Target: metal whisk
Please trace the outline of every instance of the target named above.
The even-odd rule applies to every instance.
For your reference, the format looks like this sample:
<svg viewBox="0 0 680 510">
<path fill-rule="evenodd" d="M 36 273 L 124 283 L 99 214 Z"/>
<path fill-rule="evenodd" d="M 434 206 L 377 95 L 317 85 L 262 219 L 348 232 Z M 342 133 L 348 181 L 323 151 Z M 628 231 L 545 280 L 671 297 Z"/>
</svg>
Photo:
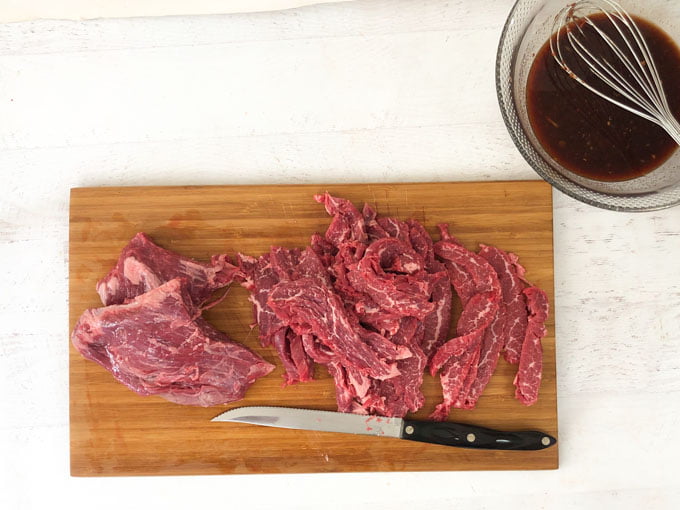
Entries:
<svg viewBox="0 0 680 510">
<path fill-rule="evenodd" d="M 561 67 L 577 82 L 604 99 L 660 126 L 680 145 L 680 124 L 671 111 L 653 58 L 638 26 L 630 15 L 614 0 L 581 0 L 567 6 L 555 17 L 550 45 L 553 56 Z M 585 76 L 567 64 L 565 57 L 565 44 L 571 48 L 573 57 L 578 57 L 587 70 L 600 80 L 596 84 L 587 82 Z M 587 25 L 591 28 L 590 32 L 600 38 L 611 51 L 606 55 L 596 54 L 589 44 L 584 29 Z M 622 42 L 616 41 L 601 28 L 603 22 L 611 23 Z M 604 15 L 599 27 L 590 17 L 598 13 Z M 618 93 L 621 100 L 612 96 L 612 92 Z"/>
</svg>

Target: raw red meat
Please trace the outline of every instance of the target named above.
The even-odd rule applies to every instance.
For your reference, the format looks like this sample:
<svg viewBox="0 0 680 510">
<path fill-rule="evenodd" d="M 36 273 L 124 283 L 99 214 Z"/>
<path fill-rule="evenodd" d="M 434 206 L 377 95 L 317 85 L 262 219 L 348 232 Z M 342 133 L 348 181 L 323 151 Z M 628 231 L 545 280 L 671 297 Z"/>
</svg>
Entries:
<svg viewBox="0 0 680 510">
<path fill-rule="evenodd" d="M 430 362 L 430 371 L 433 376 L 441 368 L 440 380 L 443 390 L 443 402 L 437 406 L 431 417 L 436 420 L 446 420 L 452 407 L 469 409 L 468 396 L 477 379 L 480 359 L 485 338 L 489 335 L 493 335 L 494 331 L 489 332 L 491 325 L 496 323 L 501 300 L 501 288 L 496 274 L 492 266 L 482 257 L 468 250 L 457 242 L 449 233 L 446 225 L 441 225 L 442 240 L 435 244 L 434 252 L 447 269 L 453 286 L 456 290 L 463 305 L 463 311 L 456 327 L 458 337 L 450 340 L 439 348 L 434 354 Z"/>
<path fill-rule="evenodd" d="M 239 277 L 244 287 L 250 291 L 249 299 L 253 304 L 256 321 L 259 327 L 260 344 L 264 347 L 272 345 L 274 333 L 286 327 L 269 307 L 267 301 L 269 294 L 280 279 L 278 274 L 270 262 L 270 254 L 263 255 L 257 259 L 252 257 L 238 254 L 238 262 L 241 273 Z"/>
<path fill-rule="evenodd" d="M 424 325 L 413 317 L 404 317 L 398 332 L 389 339 L 396 344 L 408 347 L 412 355 L 406 358 L 397 361 L 397 367 L 400 373 L 397 377 L 381 381 L 375 381 L 375 392 L 383 397 L 380 406 L 373 406 L 370 410 L 370 414 L 375 414 L 395 416 L 403 416 L 409 412 L 415 412 L 423 406 L 425 400 L 421 389 L 425 367 L 427 363 L 427 357 L 420 346 L 422 342 L 424 333 Z"/>
<path fill-rule="evenodd" d="M 473 408 L 476 404 L 496 368 L 501 351 L 506 344 L 512 329 L 513 335 L 518 331 L 517 324 L 526 323 L 527 315 L 522 292 L 522 285 L 516 274 L 512 259 L 509 254 L 495 247 L 481 244 L 479 255 L 487 260 L 497 274 L 501 288 L 502 297 L 497 315 L 494 320 L 486 331 L 481 347 L 476 377 L 466 397 L 462 408 Z"/>
<path fill-rule="evenodd" d="M 510 363 L 518 365 L 527 327 L 527 305 L 525 296 L 522 291 L 526 282 L 524 278 L 525 270 L 519 263 L 517 255 L 511 253 L 501 252 L 504 259 L 500 274 L 501 281 L 505 281 L 505 285 L 509 287 L 506 299 L 504 290 L 504 298 L 507 314 L 506 335 L 503 356 Z"/>
<path fill-rule="evenodd" d="M 356 368 L 360 373 L 379 379 L 385 379 L 399 374 L 395 365 L 388 363 L 364 342 L 352 326 L 341 301 L 333 291 L 322 285 L 316 279 L 304 278 L 299 280 L 283 282 L 275 286 L 268 299 L 268 303 L 277 316 L 292 327 L 299 334 L 312 334 L 332 352 L 334 357 L 344 364 Z"/>
<path fill-rule="evenodd" d="M 116 264 L 105 278 L 99 281 L 96 288 L 104 305 L 121 304 L 161 285 L 174 278 L 181 277 L 186 279 L 188 292 L 192 303 L 202 306 L 215 291 L 228 285 L 233 281 L 237 269 L 224 254 L 213 256 L 210 263 L 202 263 L 157 246 L 146 233 L 138 233 L 123 249 Z"/>
<path fill-rule="evenodd" d="M 442 240 L 435 244 L 434 248 L 435 254 L 444 264 L 448 270 L 451 282 L 464 306 L 477 293 L 490 291 L 500 292 L 498 278 L 494 270 L 484 258 L 468 250 L 457 242 L 453 241 Z"/>
<path fill-rule="evenodd" d="M 504 342 L 506 317 L 505 308 L 504 304 L 500 302 L 498 312 L 494 319 L 486 330 L 480 347 L 479 356 L 475 377 L 463 401 L 458 407 L 468 409 L 474 408 L 482 393 L 490 380 L 497 365 Z"/>
<path fill-rule="evenodd" d="M 448 230 L 448 225 L 440 224 L 441 240 L 436 244 L 418 221 L 379 217 L 371 206 L 365 204 L 361 213 L 350 201 L 327 194 L 314 196 L 333 218 L 324 236 L 314 233 L 309 247 L 302 251 L 276 248 L 258 259 L 241 256 L 239 265 L 245 277 L 244 284 L 250 290 L 262 341 L 275 345 L 288 374 L 311 373 L 311 361 L 325 365 L 335 382 L 338 409 L 345 412 L 399 416 L 418 410 L 425 402 L 420 388 L 425 367 L 432 373 L 439 372 L 445 397 L 432 416 L 436 419 L 446 419 L 451 407 L 466 409 L 474 407 L 494 371 L 501 351 L 509 338 L 520 335 L 523 315 L 525 324 L 527 313 L 523 291 L 523 270 L 514 256 L 491 247 L 482 246 L 479 254 L 469 251 Z M 456 336 L 447 341 L 451 318 L 452 286 L 461 300 L 463 311 L 456 326 Z M 525 375 L 535 382 L 536 376 L 527 371 L 518 380 L 522 385 Z M 535 342 L 526 341 L 536 353 Z"/>
<path fill-rule="evenodd" d="M 420 388 L 427 357 L 424 346 L 429 350 L 446 339 L 450 322 L 451 290 L 444 267 L 434 260 L 433 243 L 425 229 L 415 220 L 405 222 L 392 218 L 377 218 L 377 212 L 371 207 L 365 204 L 362 213 L 367 240 L 361 231 L 346 228 L 340 236 L 336 225 L 342 225 L 341 221 L 334 220 L 325 235 L 329 242 L 339 238 L 347 240 L 337 245 L 338 251 L 333 265 L 334 289 L 361 323 L 373 328 L 392 343 L 409 346 L 412 356 L 397 361 L 398 376 L 383 380 L 359 378 L 352 367 L 329 366 L 329 371 L 335 376 L 339 408 L 365 413 L 398 416 L 419 409 L 424 401 Z M 357 217 L 359 212 L 346 203 L 342 212 L 344 217 Z M 326 198 L 325 203 L 333 201 Z"/>
<path fill-rule="evenodd" d="M 432 268 L 438 272 L 431 273 L 431 300 L 434 306 L 434 310 L 428 315 L 423 320 L 424 333 L 422 343 L 422 350 L 428 359 L 447 340 L 449 332 L 451 320 L 452 296 L 450 281 L 448 275 L 445 270 L 439 271 L 445 267 L 435 260 Z"/>
<path fill-rule="evenodd" d="M 427 360 L 419 345 L 422 335 L 422 324 L 414 318 L 406 317 L 397 335 L 392 338 L 395 343 L 407 346 L 412 354 L 407 358 L 397 361 L 399 375 L 383 380 L 374 379 L 366 376 L 354 368 L 332 360 L 327 366 L 336 383 L 336 400 L 340 411 L 361 414 L 376 414 L 386 416 L 403 416 L 409 412 L 414 412 L 421 408 L 424 402 L 424 397 L 421 390 L 424 370 Z"/>
<path fill-rule="evenodd" d="M 377 220 L 377 211 L 368 204 L 364 204 L 362 213 L 367 234 L 369 238 L 369 243 L 377 239 L 385 238 L 389 237 L 386 231 L 379 224 Z"/>
<path fill-rule="evenodd" d="M 401 315 L 412 316 L 422 320 L 434 310 L 434 306 L 430 301 L 432 291 L 430 281 L 423 269 L 423 260 L 405 243 L 393 238 L 385 238 L 374 242 L 366 250 L 360 261 L 348 271 L 347 276 L 349 283 L 355 290 L 365 293 L 386 312 Z"/>
<path fill-rule="evenodd" d="M 436 349 L 440 347 L 447 339 L 451 321 L 452 293 L 449 277 L 445 265 L 435 259 L 434 244 L 431 237 L 422 225 L 414 220 L 408 220 L 410 245 L 423 258 L 425 270 L 431 274 L 431 300 L 435 309 L 423 319 L 424 329 L 422 348 L 424 353 L 429 359 Z"/>
<path fill-rule="evenodd" d="M 286 324 L 278 318 L 267 302 L 269 295 L 278 283 L 297 277 L 302 273 L 310 273 L 318 278 L 324 278 L 324 271 L 321 263 L 313 252 L 305 250 L 302 254 L 298 249 L 288 250 L 278 247 L 272 247 L 269 254 L 265 254 L 257 259 L 239 254 L 238 259 L 240 273 L 237 277 L 250 292 L 250 299 L 254 307 L 256 321 L 259 326 L 260 342 L 263 346 L 274 346 L 285 370 L 284 385 L 310 381 L 313 377 L 313 360 L 304 349 L 302 338 Z"/>
<path fill-rule="evenodd" d="M 217 330 L 202 318 L 191 293 L 192 287 L 187 280 L 176 278 L 122 304 L 87 310 L 83 313 L 72 334 L 72 341 L 77 350 L 86 358 L 96 362 L 111 372 L 115 379 L 141 395 L 158 395 L 175 403 L 202 406 L 222 404 L 241 399 L 250 385 L 258 378 L 270 373 L 274 367 L 245 347 L 230 340 L 227 335 Z"/>
<path fill-rule="evenodd" d="M 374 209 L 365 205 L 362 213 L 349 201 L 326 194 L 314 196 L 333 218 L 324 236 L 313 234 L 309 247 L 300 253 L 273 251 L 257 260 L 241 256 L 240 265 L 244 275 L 244 285 L 250 290 L 261 334 L 268 338 L 281 328 L 290 328 L 298 337 L 306 355 L 316 362 L 326 365 L 336 384 L 336 394 L 339 410 L 351 412 L 402 416 L 421 407 L 424 400 L 420 389 L 428 352 L 445 341 L 450 322 L 451 292 L 445 267 L 434 258 L 433 242 L 423 227 L 416 221 L 405 222 L 392 218 L 378 218 Z M 265 274 L 268 266 L 276 276 L 267 275 L 264 282 L 258 282 L 258 273 Z M 291 367 L 292 355 L 282 357 L 284 366 Z"/>
<path fill-rule="evenodd" d="M 349 200 L 331 196 L 328 192 L 322 195 L 315 195 L 314 199 L 318 202 L 323 204 L 328 214 L 334 217 L 327 230 L 325 238 L 328 242 L 337 247 L 342 243 L 346 241 L 352 241 L 367 242 L 367 237 L 365 221 L 362 215 Z"/>
<path fill-rule="evenodd" d="M 522 348 L 518 371 L 514 381 L 516 389 L 516 396 L 524 405 L 532 405 L 537 401 L 542 375 L 542 349 L 541 340 L 546 334 L 545 322 L 549 312 L 549 304 L 547 296 L 544 291 L 536 287 L 528 287 L 523 292 L 526 297 L 529 313 L 528 324 L 524 341 Z"/>
<path fill-rule="evenodd" d="M 474 295 L 468 302 L 461 315 L 457 328 L 458 337 L 450 340 L 436 351 L 430 362 L 430 371 L 433 376 L 441 366 L 440 380 L 443 388 L 443 402 L 437 406 L 431 417 L 436 420 L 442 421 L 448 417 L 451 407 L 465 408 L 465 399 L 476 377 L 482 341 L 489 327 L 495 318 L 498 311 L 498 296 L 493 291 Z"/>
<path fill-rule="evenodd" d="M 278 356 L 281 361 L 285 371 L 284 377 L 284 386 L 298 382 L 305 382 L 313 380 L 313 361 L 305 351 L 302 342 L 302 337 L 286 326 L 273 334 L 270 341 L 276 351 Z"/>
</svg>

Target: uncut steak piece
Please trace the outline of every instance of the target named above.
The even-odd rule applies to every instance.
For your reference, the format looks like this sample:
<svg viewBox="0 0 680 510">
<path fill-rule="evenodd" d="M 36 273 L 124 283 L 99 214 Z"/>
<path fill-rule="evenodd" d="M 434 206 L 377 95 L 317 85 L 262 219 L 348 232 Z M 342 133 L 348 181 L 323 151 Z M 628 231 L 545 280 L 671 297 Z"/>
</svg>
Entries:
<svg viewBox="0 0 680 510">
<path fill-rule="evenodd" d="M 96 289 L 104 305 L 120 304 L 141 294 L 158 287 L 171 279 L 181 277 L 186 279 L 187 291 L 192 303 L 198 306 L 202 306 L 215 291 L 230 284 L 237 272 L 237 268 L 231 264 L 227 256 L 223 254 L 213 256 L 210 263 L 203 263 L 163 248 L 155 244 L 147 234 L 140 232 L 123 248 L 116 264 L 104 278 L 97 283 Z"/>
<path fill-rule="evenodd" d="M 256 379 L 269 373 L 275 368 L 244 346 L 234 342 L 200 317 L 200 311 L 194 303 L 190 284 L 183 279 L 173 279 L 123 304 L 85 310 L 72 332 L 72 343 L 85 358 L 96 362 L 112 373 L 115 379 L 140 395 L 158 395 L 174 403 L 206 407 L 240 400 Z"/>
</svg>

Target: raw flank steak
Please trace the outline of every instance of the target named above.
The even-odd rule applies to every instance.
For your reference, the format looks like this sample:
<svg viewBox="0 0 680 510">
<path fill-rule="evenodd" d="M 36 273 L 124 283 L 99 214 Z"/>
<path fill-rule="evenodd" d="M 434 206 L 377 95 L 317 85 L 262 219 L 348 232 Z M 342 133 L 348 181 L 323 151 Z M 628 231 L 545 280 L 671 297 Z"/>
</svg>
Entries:
<svg viewBox="0 0 680 510">
<path fill-rule="evenodd" d="M 195 307 L 189 284 L 183 278 L 176 278 L 123 304 L 87 310 L 80 318 L 72 334 L 73 345 L 86 358 L 96 362 L 111 372 L 115 379 L 140 395 L 158 395 L 172 402 L 189 405 L 210 406 L 232 402 L 241 399 L 250 385 L 258 378 L 269 374 L 275 368 L 244 346 L 235 342 L 200 317 L 200 311 Z"/>
</svg>

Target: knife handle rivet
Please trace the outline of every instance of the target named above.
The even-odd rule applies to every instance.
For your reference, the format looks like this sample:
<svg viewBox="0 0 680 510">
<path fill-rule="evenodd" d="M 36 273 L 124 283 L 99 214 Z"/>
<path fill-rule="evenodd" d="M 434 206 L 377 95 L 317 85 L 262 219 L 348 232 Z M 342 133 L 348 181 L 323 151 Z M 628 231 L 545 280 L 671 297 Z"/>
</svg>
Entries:
<svg viewBox="0 0 680 510">
<path fill-rule="evenodd" d="M 549 446 L 551 442 L 550 438 L 546 436 L 544 436 L 541 440 L 541 444 L 545 446 Z"/>
<path fill-rule="evenodd" d="M 470 433 L 466 435 L 466 440 L 471 443 L 475 441 L 476 437 L 475 434 L 471 433 Z"/>
<path fill-rule="evenodd" d="M 414 433 L 414 427 L 410 425 L 409 425 L 405 427 L 404 432 L 409 435 L 410 435 Z"/>
</svg>

